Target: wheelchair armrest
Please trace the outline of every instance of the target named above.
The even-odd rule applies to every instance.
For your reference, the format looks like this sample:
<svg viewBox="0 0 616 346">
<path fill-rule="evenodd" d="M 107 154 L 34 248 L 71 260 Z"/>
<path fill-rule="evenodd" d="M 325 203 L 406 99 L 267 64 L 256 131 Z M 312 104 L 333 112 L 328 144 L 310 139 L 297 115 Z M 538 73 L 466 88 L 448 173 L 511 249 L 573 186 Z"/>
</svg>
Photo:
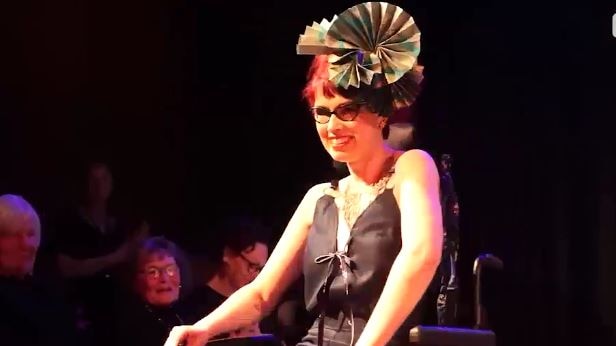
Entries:
<svg viewBox="0 0 616 346">
<path fill-rule="evenodd" d="M 424 346 L 496 346 L 496 341 L 495 333 L 490 330 L 484 330 L 461 328 L 430 326 L 416 326 L 409 331 L 409 341 L 411 345 Z"/>
<path fill-rule="evenodd" d="M 233 337 L 229 338 L 219 339 L 208 341 L 206 345 L 217 346 L 282 346 L 282 344 L 274 335 L 270 334 L 262 334 L 258 335 L 245 337 Z"/>
</svg>

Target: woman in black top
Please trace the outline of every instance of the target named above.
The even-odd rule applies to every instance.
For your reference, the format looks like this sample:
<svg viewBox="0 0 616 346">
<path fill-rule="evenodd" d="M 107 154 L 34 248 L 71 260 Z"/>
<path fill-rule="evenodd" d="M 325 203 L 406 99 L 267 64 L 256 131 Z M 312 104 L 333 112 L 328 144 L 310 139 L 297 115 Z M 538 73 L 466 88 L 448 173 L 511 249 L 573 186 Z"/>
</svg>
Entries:
<svg viewBox="0 0 616 346">
<path fill-rule="evenodd" d="M 163 344 L 169 332 L 174 325 L 183 324 L 185 319 L 181 311 L 177 306 L 180 296 L 182 275 L 188 275 L 184 269 L 183 257 L 174 243 L 162 237 L 157 236 L 148 238 L 142 242 L 134 256 L 128 271 L 128 290 L 115 304 L 115 320 L 114 345 L 123 346 L 159 346 Z"/>
<path fill-rule="evenodd" d="M 350 174 L 339 181 L 315 185 L 305 195 L 265 267 L 254 281 L 236 292 L 217 309 L 193 325 L 175 327 L 165 345 L 174 346 L 184 340 L 188 346 L 199 345 L 212 336 L 257 321 L 273 309 L 285 290 L 304 273 L 306 307 L 319 316 L 300 345 L 324 344 L 369 346 L 394 345 L 405 343 L 419 305 L 440 261 L 443 234 L 439 190 L 439 175 L 433 159 L 423 150 L 398 151 L 386 146 L 388 118 L 396 108 L 409 106 L 418 94 L 423 70 L 416 64 L 419 51 L 419 32 L 412 17 L 400 8 L 382 1 L 357 5 L 338 15 L 331 21 L 324 20 L 307 28 L 297 47 L 298 53 L 315 55 L 304 94 L 309 104 L 319 139 L 333 160 L 346 163 Z"/>
</svg>

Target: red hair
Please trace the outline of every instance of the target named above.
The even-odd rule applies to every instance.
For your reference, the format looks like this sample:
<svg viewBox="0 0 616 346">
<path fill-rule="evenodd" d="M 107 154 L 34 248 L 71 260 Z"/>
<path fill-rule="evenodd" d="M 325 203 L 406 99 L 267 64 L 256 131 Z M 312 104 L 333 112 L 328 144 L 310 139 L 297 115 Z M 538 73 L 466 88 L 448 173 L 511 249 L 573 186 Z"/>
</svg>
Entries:
<svg viewBox="0 0 616 346">
<path fill-rule="evenodd" d="M 308 71 L 307 78 L 307 83 L 304 88 L 302 94 L 303 96 L 311 106 L 314 104 L 316 91 L 318 89 L 322 90 L 323 94 L 327 97 L 334 97 L 337 92 L 336 86 L 329 80 L 328 65 L 328 55 L 316 55 L 313 59 Z"/>
</svg>

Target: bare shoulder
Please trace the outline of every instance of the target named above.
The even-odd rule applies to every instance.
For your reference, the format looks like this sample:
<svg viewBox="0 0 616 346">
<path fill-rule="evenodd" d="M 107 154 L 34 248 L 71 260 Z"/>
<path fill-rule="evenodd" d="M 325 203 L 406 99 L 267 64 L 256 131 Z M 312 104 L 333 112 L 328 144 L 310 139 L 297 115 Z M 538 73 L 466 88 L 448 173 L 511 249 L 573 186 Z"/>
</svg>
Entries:
<svg viewBox="0 0 616 346">
<path fill-rule="evenodd" d="M 331 185 L 330 183 L 319 183 L 309 188 L 304 197 L 304 199 L 313 200 L 316 202 L 317 200 L 327 193 L 328 189 L 330 189 Z"/>
<path fill-rule="evenodd" d="M 431 200 L 438 201 L 440 181 L 438 170 L 434 160 L 430 154 L 422 150 L 414 149 L 405 152 L 400 155 L 396 162 L 393 183 L 394 194 L 402 210 L 409 210 L 417 207 L 417 202 L 427 199 Z M 410 203 L 415 206 L 411 208 L 407 207 Z"/>
<path fill-rule="evenodd" d="M 438 170 L 434 160 L 430 154 L 423 150 L 413 149 L 402 153 L 396 162 L 395 167 L 397 186 L 404 182 L 412 182 L 417 183 L 425 187 L 438 187 L 439 175 Z"/>
<path fill-rule="evenodd" d="M 417 149 L 413 149 L 404 152 L 400 155 L 397 161 L 395 166 L 396 172 L 406 173 L 415 172 L 416 174 L 422 171 L 428 171 L 425 173 L 437 173 L 436 165 L 434 160 L 430 154 L 423 150 Z"/>
</svg>

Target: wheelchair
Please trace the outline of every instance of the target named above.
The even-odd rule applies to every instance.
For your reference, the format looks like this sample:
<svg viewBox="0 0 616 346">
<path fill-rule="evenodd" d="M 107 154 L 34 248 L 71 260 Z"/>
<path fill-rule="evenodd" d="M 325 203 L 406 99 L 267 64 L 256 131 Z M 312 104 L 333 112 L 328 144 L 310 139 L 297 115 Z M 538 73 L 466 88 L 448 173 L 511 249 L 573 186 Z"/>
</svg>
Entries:
<svg viewBox="0 0 616 346">
<path fill-rule="evenodd" d="M 503 262 L 497 257 L 491 254 L 482 254 L 475 258 L 473 265 L 474 287 L 474 308 L 475 326 L 466 328 L 458 327 L 449 327 L 441 325 L 419 325 L 409 330 L 409 345 L 416 346 L 496 346 L 496 337 L 495 332 L 486 327 L 487 323 L 483 314 L 484 309 L 481 297 L 481 276 L 483 269 L 491 269 L 502 270 Z M 445 154 L 440 157 L 441 186 L 446 187 L 442 193 L 442 202 L 445 207 L 443 211 L 445 217 L 453 213 L 453 205 L 448 200 L 457 202 L 457 198 L 451 177 L 448 173 L 451 165 L 451 155 Z M 223 339 L 207 343 L 212 346 L 283 346 L 282 342 L 273 335 L 266 334 L 250 337 Z M 410 123 L 395 123 L 390 126 L 390 131 L 387 143 L 394 148 L 401 149 L 409 149 L 412 141 L 413 127 Z M 446 225 L 449 231 L 449 237 L 455 240 L 452 242 L 457 244 L 458 235 L 457 224 L 457 218 L 453 216 L 451 225 Z M 346 165 L 333 161 L 333 167 L 340 176 L 347 175 Z M 455 260 L 451 265 L 456 266 Z"/>
<path fill-rule="evenodd" d="M 493 330 L 485 328 L 486 321 L 483 315 L 484 308 L 482 304 L 481 293 L 481 275 L 484 269 L 492 269 L 501 270 L 503 267 L 503 262 L 497 257 L 491 254 L 482 254 L 476 258 L 473 265 L 474 285 L 474 303 L 475 325 L 471 328 L 446 327 L 442 326 L 420 325 L 413 328 L 409 331 L 409 345 L 416 346 L 496 346 L 496 336 Z M 269 334 L 264 334 L 255 336 L 214 340 L 207 343 L 207 345 L 216 346 L 281 346 L 284 344 L 273 335 Z"/>
<path fill-rule="evenodd" d="M 482 254 L 475 259 L 473 267 L 474 283 L 474 305 L 475 325 L 471 328 L 463 328 L 439 326 L 421 325 L 412 328 L 409 332 L 409 344 L 415 346 L 496 346 L 496 334 L 491 330 L 486 328 L 486 321 L 483 313 L 484 309 L 481 297 L 481 278 L 484 268 L 500 270 L 504 267 L 502 260 L 491 254 Z"/>
</svg>

